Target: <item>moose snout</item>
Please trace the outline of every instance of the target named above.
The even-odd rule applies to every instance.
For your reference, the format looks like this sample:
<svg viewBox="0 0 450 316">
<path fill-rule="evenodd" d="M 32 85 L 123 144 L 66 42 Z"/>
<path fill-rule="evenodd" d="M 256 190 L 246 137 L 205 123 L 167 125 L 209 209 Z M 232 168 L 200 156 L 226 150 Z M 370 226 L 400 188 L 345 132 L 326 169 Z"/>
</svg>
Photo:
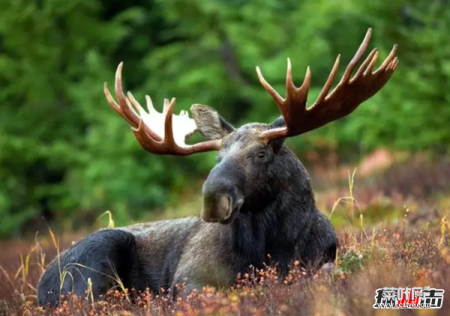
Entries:
<svg viewBox="0 0 450 316">
<path fill-rule="evenodd" d="M 231 222 L 235 217 L 239 211 L 242 205 L 244 200 L 240 195 L 236 194 L 235 190 L 231 190 L 233 191 L 229 193 L 213 192 L 204 194 L 203 206 L 201 212 L 201 218 L 206 222 L 218 222 L 223 224 L 227 224 Z"/>
<path fill-rule="evenodd" d="M 220 195 L 216 196 L 214 195 L 205 196 L 201 214 L 202 219 L 206 222 L 219 222 L 227 219 L 231 216 L 232 210 L 232 198 L 228 195 Z"/>
<path fill-rule="evenodd" d="M 212 194 L 214 195 L 204 196 L 204 201 L 203 206 L 201 212 L 201 218 L 206 222 L 218 222 L 224 224 L 229 224 L 235 217 L 239 211 L 243 203 L 243 199 L 235 197 L 225 194 Z"/>
<path fill-rule="evenodd" d="M 243 178 L 245 174 L 233 159 L 225 159 L 213 168 L 203 186 L 203 206 L 201 212 L 201 218 L 206 222 L 218 222 L 224 224 L 230 224 L 236 216 L 244 202 L 244 197 L 239 185 L 239 184 L 245 182 Z"/>
</svg>

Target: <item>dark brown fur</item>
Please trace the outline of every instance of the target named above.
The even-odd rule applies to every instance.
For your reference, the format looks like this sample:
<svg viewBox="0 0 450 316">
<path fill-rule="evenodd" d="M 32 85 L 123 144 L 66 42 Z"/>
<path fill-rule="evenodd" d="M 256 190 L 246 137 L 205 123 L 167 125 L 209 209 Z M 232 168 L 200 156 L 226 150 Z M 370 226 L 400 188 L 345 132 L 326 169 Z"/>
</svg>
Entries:
<svg viewBox="0 0 450 316">
<path fill-rule="evenodd" d="M 278 266 L 281 280 L 286 274 L 293 260 L 301 260 L 304 266 L 315 263 L 320 264 L 335 261 L 337 239 L 331 223 L 316 207 L 308 173 L 292 152 L 284 146 L 283 140 L 277 140 L 265 145 L 258 135 L 263 130 L 283 125 L 283 118 L 270 125 L 254 123 L 245 125 L 236 130 L 215 111 L 205 106 L 194 106 L 192 110 L 200 133 L 208 139 L 224 138 L 217 159 L 217 164 L 211 171 L 203 187 L 204 202 L 200 217 L 193 217 L 134 225 L 121 228 L 100 230 L 84 238 L 60 255 L 59 261 L 55 258 L 50 264 L 41 279 L 38 288 L 38 299 L 40 304 L 58 304 L 58 296 L 69 291 L 82 296 L 87 288 L 87 279 L 91 278 L 95 297 L 103 293 L 117 282 L 108 276 L 116 273 L 127 287 L 142 290 L 148 287 L 156 294 L 161 288 L 173 290 L 175 284 L 186 280 L 187 290 L 199 289 L 204 286 L 229 287 L 235 282 L 238 273 L 245 273 L 251 265 L 262 269 L 269 253 Z M 67 276 L 60 291 L 59 266 L 68 270 L 72 277 Z"/>
</svg>

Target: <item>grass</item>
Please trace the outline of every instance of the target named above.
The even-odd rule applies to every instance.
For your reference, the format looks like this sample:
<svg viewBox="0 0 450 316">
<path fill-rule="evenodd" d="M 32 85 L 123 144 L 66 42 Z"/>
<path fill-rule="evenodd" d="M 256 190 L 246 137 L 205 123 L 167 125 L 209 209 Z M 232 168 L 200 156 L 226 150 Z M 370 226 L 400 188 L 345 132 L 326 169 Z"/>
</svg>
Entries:
<svg viewBox="0 0 450 316">
<path fill-rule="evenodd" d="M 71 237 L 63 234 L 60 241 L 49 228 L 49 237 L 36 238 L 32 244 L 20 243 L 2 247 L 3 253 L 0 258 L 0 315 L 171 315 L 175 316 L 220 315 L 394 315 L 444 315 L 450 308 L 450 298 L 445 297 L 450 290 L 450 215 L 447 210 L 448 200 L 439 201 L 440 209 L 435 213 L 435 219 L 423 222 L 411 220 L 426 209 L 418 205 L 397 206 L 392 203 L 385 203 L 380 209 L 380 201 L 374 200 L 359 202 L 355 191 L 355 172 L 349 175 L 347 193 L 330 204 L 323 204 L 320 209 L 329 210 L 328 215 L 336 226 L 340 243 L 334 272 L 322 271 L 308 278 L 295 262 L 284 284 L 277 282 L 276 267 L 269 266 L 264 270 L 240 276 L 232 289 L 220 290 L 205 288 L 200 292 L 191 293 L 183 300 L 172 301 L 168 293 L 153 295 L 148 291 L 137 293 L 131 289 L 125 289 L 116 276 L 119 286 L 110 290 L 102 300 L 94 301 L 92 295 L 92 282 L 88 279 L 88 291 L 84 297 L 62 297 L 63 304 L 54 310 L 44 310 L 36 305 L 36 289 L 38 280 L 48 262 L 63 249 L 71 245 Z M 426 287 L 445 289 L 444 304 L 441 310 L 404 311 L 396 310 L 385 311 L 373 309 L 375 290 L 384 287 Z M 111 211 L 103 214 L 108 216 L 107 227 L 115 227 Z M 60 267 L 61 280 L 69 275 L 64 267 Z M 195 198 L 188 209 L 194 209 L 199 202 Z M 175 217 L 174 208 L 168 211 L 168 217 Z M 390 210 L 394 211 L 395 216 L 387 216 Z M 388 196 L 383 201 L 394 199 Z"/>
</svg>

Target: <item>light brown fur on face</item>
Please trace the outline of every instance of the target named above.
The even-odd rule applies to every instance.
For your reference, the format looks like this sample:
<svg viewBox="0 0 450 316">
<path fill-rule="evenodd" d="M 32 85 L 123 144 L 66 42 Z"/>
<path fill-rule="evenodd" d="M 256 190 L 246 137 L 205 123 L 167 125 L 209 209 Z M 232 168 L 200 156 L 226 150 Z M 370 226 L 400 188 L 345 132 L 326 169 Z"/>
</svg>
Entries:
<svg viewBox="0 0 450 316">
<path fill-rule="evenodd" d="M 231 155 L 241 158 L 248 157 L 250 153 L 254 152 L 258 149 L 265 149 L 270 148 L 264 141 L 261 137 L 261 132 L 267 130 L 268 126 L 267 124 L 255 123 L 250 123 L 243 126 L 229 134 L 225 136 L 222 140 L 221 148 L 220 148 L 218 156 L 219 158 L 225 154 L 232 156 Z"/>
</svg>

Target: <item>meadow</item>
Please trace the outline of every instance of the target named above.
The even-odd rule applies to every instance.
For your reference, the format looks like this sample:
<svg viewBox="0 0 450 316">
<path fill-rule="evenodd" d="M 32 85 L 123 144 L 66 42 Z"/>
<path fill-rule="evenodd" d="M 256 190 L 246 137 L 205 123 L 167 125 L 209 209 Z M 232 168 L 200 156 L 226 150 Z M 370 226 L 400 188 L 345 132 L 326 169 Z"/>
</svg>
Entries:
<svg viewBox="0 0 450 316">
<path fill-rule="evenodd" d="M 0 261 L 0 315 L 226 315 L 447 315 L 450 308 L 450 301 L 446 296 L 450 289 L 450 201 L 446 194 L 445 178 L 450 175 L 450 163 L 446 161 L 430 161 L 421 156 L 411 157 L 386 165 L 386 155 L 378 151 L 354 168 L 344 167 L 323 169 L 318 165 L 312 172 L 319 208 L 331 218 L 337 230 L 340 244 L 334 271 L 321 271 L 308 278 L 295 261 L 290 274 L 283 284 L 279 283 L 276 276 L 276 265 L 271 265 L 269 256 L 266 269 L 237 277 L 236 285 L 230 289 L 204 288 L 202 292 L 191 293 L 184 299 L 172 300 L 169 292 L 154 296 L 149 292 L 138 293 L 131 289 L 113 288 L 102 300 L 94 301 L 88 290 L 84 297 L 61 297 L 62 304 L 52 311 L 36 305 L 36 288 L 38 280 L 46 265 L 55 255 L 88 232 L 81 230 L 75 233 L 48 230 L 39 232 L 34 240 L 2 243 Z M 427 286 L 445 290 L 442 309 L 414 310 L 410 309 L 394 310 L 378 310 L 373 308 L 377 289 L 387 287 L 422 287 Z M 177 213 L 169 211 L 162 217 L 175 217 L 189 214 L 196 215 L 197 202 L 193 202 Z M 99 226 L 114 226 L 114 213 L 110 212 L 98 220 Z M 383 167 L 377 171 L 377 164 Z"/>
</svg>

